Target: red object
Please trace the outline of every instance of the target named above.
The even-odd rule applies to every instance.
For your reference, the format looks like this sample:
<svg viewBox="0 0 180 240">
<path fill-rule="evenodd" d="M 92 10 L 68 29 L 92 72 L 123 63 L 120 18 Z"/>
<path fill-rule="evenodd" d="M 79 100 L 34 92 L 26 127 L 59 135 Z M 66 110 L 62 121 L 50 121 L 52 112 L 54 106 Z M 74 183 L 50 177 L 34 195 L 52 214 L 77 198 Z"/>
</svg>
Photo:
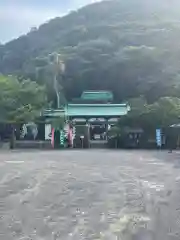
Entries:
<svg viewBox="0 0 180 240">
<path fill-rule="evenodd" d="M 52 130 L 51 143 L 51 144 L 54 149 L 54 135 L 55 129 L 53 127 Z"/>
<path fill-rule="evenodd" d="M 68 132 L 68 141 L 71 147 L 72 145 L 73 147 L 73 135 L 72 128 L 69 127 Z"/>
</svg>

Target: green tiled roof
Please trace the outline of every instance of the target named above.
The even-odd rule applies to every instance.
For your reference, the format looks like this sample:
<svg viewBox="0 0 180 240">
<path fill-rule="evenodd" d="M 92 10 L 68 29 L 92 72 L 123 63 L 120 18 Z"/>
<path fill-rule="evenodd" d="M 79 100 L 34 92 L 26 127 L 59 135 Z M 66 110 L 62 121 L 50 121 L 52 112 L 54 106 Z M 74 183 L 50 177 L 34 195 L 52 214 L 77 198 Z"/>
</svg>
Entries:
<svg viewBox="0 0 180 240">
<path fill-rule="evenodd" d="M 58 117 L 66 115 L 68 114 L 66 114 L 64 108 L 63 110 L 61 109 L 49 109 L 45 110 L 42 114 L 43 116 L 48 117 Z"/>
<path fill-rule="evenodd" d="M 46 110 L 43 115 L 47 117 L 56 117 L 61 116 L 65 114 L 68 117 L 112 117 L 119 117 L 125 115 L 130 111 L 130 107 L 126 104 L 68 104 L 65 108 L 64 110 Z"/>
<path fill-rule="evenodd" d="M 81 98 L 83 100 L 100 100 L 111 101 L 113 100 L 113 96 L 112 92 L 108 91 L 86 91 L 82 93 Z"/>
<path fill-rule="evenodd" d="M 67 109 L 66 111 L 69 117 L 73 117 L 80 116 L 78 117 L 87 116 L 91 116 L 93 117 L 100 116 L 98 117 L 105 116 L 109 117 L 114 116 L 122 116 L 127 114 L 129 110 L 129 107 L 125 104 L 68 104 Z"/>
</svg>

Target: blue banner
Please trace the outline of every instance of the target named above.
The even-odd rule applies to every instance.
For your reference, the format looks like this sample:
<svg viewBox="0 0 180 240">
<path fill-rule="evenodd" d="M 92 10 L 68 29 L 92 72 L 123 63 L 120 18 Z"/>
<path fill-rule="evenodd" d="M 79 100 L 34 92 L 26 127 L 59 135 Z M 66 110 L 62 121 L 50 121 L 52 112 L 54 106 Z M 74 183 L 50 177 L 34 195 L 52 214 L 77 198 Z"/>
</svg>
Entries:
<svg viewBox="0 0 180 240">
<path fill-rule="evenodd" d="M 161 129 L 156 129 L 156 142 L 158 147 L 161 147 L 162 145 L 162 134 Z"/>
</svg>

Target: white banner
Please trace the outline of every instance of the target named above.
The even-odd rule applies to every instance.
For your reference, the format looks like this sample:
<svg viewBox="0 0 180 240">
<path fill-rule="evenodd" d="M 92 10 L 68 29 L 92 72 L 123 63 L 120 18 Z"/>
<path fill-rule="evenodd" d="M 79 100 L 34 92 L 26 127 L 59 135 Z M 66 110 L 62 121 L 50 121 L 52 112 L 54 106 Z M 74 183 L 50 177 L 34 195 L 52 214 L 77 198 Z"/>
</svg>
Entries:
<svg viewBox="0 0 180 240">
<path fill-rule="evenodd" d="M 52 134 L 52 129 L 51 124 L 46 124 L 45 127 L 45 140 L 51 140 Z"/>
</svg>

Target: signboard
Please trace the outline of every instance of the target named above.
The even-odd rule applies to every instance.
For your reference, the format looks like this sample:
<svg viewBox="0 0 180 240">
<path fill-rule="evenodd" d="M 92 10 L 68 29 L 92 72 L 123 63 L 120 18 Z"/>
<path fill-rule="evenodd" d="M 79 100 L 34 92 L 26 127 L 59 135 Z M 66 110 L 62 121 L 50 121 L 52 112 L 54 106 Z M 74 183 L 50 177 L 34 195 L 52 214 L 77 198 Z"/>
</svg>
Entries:
<svg viewBox="0 0 180 240">
<path fill-rule="evenodd" d="M 94 137 L 95 140 L 100 140 L 101 138 L 102 137 L 98 134 L 95 134 Z"/>
<path fill-rule="evenodd" d="M 162 134 L 161 129 L 156 129 L 156 142 L 158 147 L 161 147 L 162 145 Z"/>
</svg>

